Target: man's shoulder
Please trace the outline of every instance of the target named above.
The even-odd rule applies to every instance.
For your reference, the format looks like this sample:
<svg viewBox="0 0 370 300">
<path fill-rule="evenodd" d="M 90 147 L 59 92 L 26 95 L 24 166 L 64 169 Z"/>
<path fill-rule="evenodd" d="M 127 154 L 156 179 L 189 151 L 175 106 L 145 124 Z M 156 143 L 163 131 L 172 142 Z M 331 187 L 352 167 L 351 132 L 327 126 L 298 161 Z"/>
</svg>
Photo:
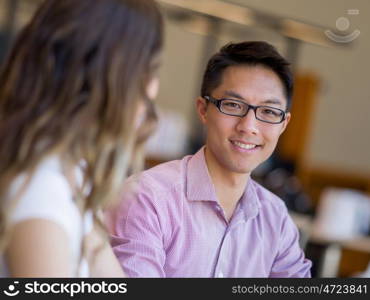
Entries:
<svg viewBox="0 0 370 300">
<path fill-rule="evenodd" d="M 266 188 L 254 180 L 251 180 L 254 189 L 259 202 L 263 208 L 266 208 L 271 209 L 278 213 L 281 213 L 281 209 L 286 210 L 286 206 L 284 201 L 278 196 L 270 191 Z"/>
<path fill-rule="evenodd" d="M 190 155 L 178 160 L 174 160 L 163 163 L 134 175 L 127 180 L 126 184 L 130 186 L 135 185 L 138 187 L 137 191 L 154 191 L 157 193 L 168 192 L 179 187 L 183 185 L 186 178 L 187 163 L 191 157 Z"/>
<path fill-rule="evenodd" d="M 273 228 L 277 229 L 282 227 L 285 221 L 289 217 L 289 213 L 285 203 L 282 199 L 255 181 L 252 181 L 254 191 L 259 203 L 259 211 L 258 215 L 261 221 L 268 225 L 269 228 Z"/>
</svg>

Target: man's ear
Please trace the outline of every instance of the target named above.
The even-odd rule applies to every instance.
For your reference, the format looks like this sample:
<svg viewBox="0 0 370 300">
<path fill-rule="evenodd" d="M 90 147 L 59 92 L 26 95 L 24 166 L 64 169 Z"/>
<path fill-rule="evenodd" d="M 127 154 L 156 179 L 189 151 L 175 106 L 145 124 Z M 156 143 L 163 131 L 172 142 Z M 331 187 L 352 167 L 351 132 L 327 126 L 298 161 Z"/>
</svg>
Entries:
<svg viewBox="0 0 370 300">
<path fill-rule="evenodd" d="M 283 126 L 282 126 L 280 134 L 282 134 L 285 130 L 291 118 L 291 114 L 289 111 L 287 114 L 286 112 L 286 117 L 284 121 L 283 122 Z"/>
<path fill-rule="evenodd" d="M 206 100 L 202 97 L 198 97 L 196 100 L 196 108 L 200 121 L 204 124 L 206 123 L 207 119 L 207 105 Z"/>
</svg>

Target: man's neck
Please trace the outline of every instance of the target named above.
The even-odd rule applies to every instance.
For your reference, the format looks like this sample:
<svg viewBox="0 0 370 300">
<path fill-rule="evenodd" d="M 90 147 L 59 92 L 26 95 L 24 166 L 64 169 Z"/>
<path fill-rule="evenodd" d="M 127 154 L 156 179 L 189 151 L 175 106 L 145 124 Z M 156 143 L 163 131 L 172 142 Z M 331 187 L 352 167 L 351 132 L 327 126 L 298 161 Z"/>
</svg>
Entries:
<svg viewBox="0 0 370 300">
<path fill-rule="evenodd" d="M 235 208 L 239 200 L 244 192 L 250 176 L 250 174 L 242 174 L 233 172 L 224 168 L 217 162 L 213 156 L 209 151 L 209 149 L 205 148 L 205 158 L 208 170 L 216 191 L 216 194 L 220 204 L 223 208 L 226 216 L 229 221 Z"/>
</svg>

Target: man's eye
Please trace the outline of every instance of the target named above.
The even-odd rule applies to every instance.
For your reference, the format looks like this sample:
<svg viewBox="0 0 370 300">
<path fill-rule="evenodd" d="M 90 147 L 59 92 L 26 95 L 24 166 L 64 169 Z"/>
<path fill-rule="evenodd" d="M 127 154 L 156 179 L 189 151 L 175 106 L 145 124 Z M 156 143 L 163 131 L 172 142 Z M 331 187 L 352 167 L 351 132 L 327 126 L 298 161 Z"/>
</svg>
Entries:
<svg viewBox="0 0 370 300">
<path fill-rule="evenodd" d="M 264 115 L 279 116 L 281 115 L 281 112 L 279 111 L 267 108 L 264 108 L 262 111 L 262 112 Z"/>
<path fill-rule="evenodd" d="M 241 109 L 241 105 L 239 103 L 233 102 L 224 102 L 224 104 L 223 105 L 228 108 L 239 109 Z"/>
</svg>

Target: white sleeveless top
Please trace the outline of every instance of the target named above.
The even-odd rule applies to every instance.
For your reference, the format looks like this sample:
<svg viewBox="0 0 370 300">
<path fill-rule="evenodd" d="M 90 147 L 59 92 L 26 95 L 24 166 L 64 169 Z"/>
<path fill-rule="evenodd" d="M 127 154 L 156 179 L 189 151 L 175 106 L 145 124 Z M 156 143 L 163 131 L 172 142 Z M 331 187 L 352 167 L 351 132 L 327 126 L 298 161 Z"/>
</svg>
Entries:
<svg viewBox="0 0 370 300">
<path fill-rule="evenodd" d="M 63 228 L 68 235 L 73 267 L 71 277 L 89 277 L 89 270 L 87 261 L 83 259 L 79 268 L 82 238 L 91 231 L 93 226 L 93 220 L 91 211 L 86 213 L 83 220 L 79 210 L 74 201 L 71 189 L 62 171 L 60 160 L 55 156 L 49 158 L 42 162 L 35 172 L 30 182 L 18 202 L 9 219 L 11 225 L 30 219 L 43 219 L 54 222 Z M 19 189 L 25 179 L 25 175 L 20 175 L 11 186 L 10 191 L 11 197 Z M 3 256 L 0 256 L 0 276 L 5 277 L 9 276 L 8 270 Z M 82 180 L 82 175 L 81 170 L 76 167 L 76 178 Z"/>
</svg>

